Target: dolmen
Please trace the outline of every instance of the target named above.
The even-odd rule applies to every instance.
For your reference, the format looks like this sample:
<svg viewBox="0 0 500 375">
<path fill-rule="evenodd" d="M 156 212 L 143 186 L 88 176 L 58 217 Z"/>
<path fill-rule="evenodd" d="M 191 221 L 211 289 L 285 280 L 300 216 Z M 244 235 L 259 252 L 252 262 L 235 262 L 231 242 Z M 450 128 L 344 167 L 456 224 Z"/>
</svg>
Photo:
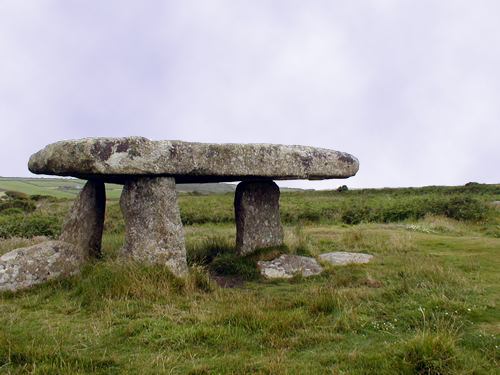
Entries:
<svg viewBox="0 0 500 375">
<path fill-rule="evenodd" d="M 39 174 L 76 177 L 87 181 L 66 218 L 59 240 L 14 250 L 0 257 L 0 290 L 17 290 L 58 277 L 76 274 L 84 263 L 91 259 L 100 257 L 105 207 L 105 183 L 124 184 L 120 202 L 126 225 L 124 245 L 119 256 L 150 264 L 163 264 L 177 276 L 185 276 L 188 271 L 183 229 L 175 190 L 176 184 L 241 181 L 236 188 L 234 204 L 237 233 L 236 243 L 238 252 L 243 255 L 260 248 L 281 245 L 284 237 L 279 210 L 279 188 L 274 180 L 300 179 L 317 180 L 354 177 L 359 167 L 358 160 L 350 154 L 326 149 L 294 145 L 262 144 L 220 144 L 162 140 L 157 141 L 135 136 L 116 138 L 88 138 L 62 141 L 51 144 L 31 156 L 28 166 L 31 172 Z"/>
</svg>

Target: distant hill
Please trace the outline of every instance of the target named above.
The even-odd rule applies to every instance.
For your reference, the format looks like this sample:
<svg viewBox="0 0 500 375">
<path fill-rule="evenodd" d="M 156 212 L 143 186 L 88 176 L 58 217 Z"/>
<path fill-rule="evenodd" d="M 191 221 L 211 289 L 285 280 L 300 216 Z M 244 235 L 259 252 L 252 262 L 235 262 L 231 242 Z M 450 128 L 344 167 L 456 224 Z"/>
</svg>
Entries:
<svg viewBox="0 0 500 375">
<path fill-rule="evenodd" d="M 86 181 L 74 178 L 36 178 L 14 177 L 0 177 L 0 197 L 3 191 L 11 190 L 21 192 L 32 195 L 47 195 L 64 198 L 74 198 L 83 187 Z M 202 184 L 177 184 L 177 191 L 185 193 L 192 193 L 194 192 L 203 194 L 222 193 L 229 193 L 234 192 L 236 188 L 236 184 L 222 183 L 204 183 Z M 116 184 L 106 184 L 106 194 L 109 199 L 119 199 L 122 189 L 122 185 Z M 281 188 L 281 192 L 292 191 L 301 191 L 301 189 L 289 188 Z"/>
<path fill-rule="evenodd" d="M 48 195 L 58 197 L 63 197 L 72 198 L 76 196 L 83 187 L 86 181 L 84 180 L 72 178 L 33 178 L 11 177 L 0 177 L 0 196 L 2 191 L 6 191 L 10 190 L 17 191 L 32 195 Z M 204 194 L 213 193 L 221 193 L 234 192 L 236 185 L 223 183 L 207 183 L 205 184 L 178 184 L 176 189 L 180 192 L 196 192 Z M 122 185 L 114 184 L 106 184 L 106 193 L 108 198 L 119 198 L 122 190 Z"/>
</svg>

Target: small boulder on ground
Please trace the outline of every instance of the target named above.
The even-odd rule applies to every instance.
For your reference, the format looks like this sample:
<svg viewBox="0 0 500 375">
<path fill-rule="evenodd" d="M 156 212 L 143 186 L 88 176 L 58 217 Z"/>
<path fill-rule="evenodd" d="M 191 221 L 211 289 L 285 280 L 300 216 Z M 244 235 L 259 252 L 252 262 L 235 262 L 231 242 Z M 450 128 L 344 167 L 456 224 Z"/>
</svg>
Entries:
<svg viewBox="0 0 500 375">
<path fill-rule="evenodd" d="M 319 258 L 324 261 L 330 263 L 334 265 L 344 265 L 354 263 L 366 263 L 370 262 L 373 257 L 373 255 L 363 253 L 343 252 L 329 252 L 331 253 L 326 253 L 319 255 Z"/>
<path fill-rule="evenodd" d="M 78 273 L 86 258 L 81 252 L 77 250 L 75 245 L 60 241 L 49 241 L 24 248 L 20 248 L 0 256 L 0 291 L 14 291 L 30 287 L 56 278 L 73 275 Z"/>
<path fill-rule="evenodd" d="M 299 273 L 304 277 L 316 275 L 322 272 L 323 268 L 321 266 L 314 258 L 302 256 L 284 254 L 277 258 L 271 261 L 259 261 L 258 266 L 262 275 L 267 278 L 275 279 L 276 278 L 291 278 Z"/>
</svg>

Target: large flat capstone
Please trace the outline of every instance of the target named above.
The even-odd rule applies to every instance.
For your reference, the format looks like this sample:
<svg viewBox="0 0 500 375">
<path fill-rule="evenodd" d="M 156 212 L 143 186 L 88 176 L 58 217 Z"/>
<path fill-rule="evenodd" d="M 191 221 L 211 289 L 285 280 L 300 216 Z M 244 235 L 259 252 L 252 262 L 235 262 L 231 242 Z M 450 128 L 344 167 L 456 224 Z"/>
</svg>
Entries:
<svg viewBox="0 0 500 375">
<path fill-rule="evenodd" d="M 358 160 L 350 154 L 332 150 L 305 146 L 269 144 L 227 144 L 199 143 L 165 140 L 154 141 L 143 137 L 101 138 L 97 137 L 62 141 L 51 144 L 31 156 L 28 166 L 30 171 L 37 174 L 68 176 L 86 179 L 99 179 L 110 182 L 123 183 L 132 176 L 168 176 L 175 177 L 177 183 L 237 181 L 256 179 L 288 180 L 293 179 L 320 179 L 345 178 L 355 175 L 359 167 Z"/>
</svg>

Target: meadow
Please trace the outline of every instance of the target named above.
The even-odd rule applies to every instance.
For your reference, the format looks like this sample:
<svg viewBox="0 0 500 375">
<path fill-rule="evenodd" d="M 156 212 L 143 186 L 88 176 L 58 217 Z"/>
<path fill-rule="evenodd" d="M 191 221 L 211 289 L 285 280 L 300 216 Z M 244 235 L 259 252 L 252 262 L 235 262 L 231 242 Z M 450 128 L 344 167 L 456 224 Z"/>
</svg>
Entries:
<svg viewBox="0 0 500 375">
<path fill-rule="evenodd" d="M 472 184 L 468 186 L 362 190 L 283 192 L 280 199 L 282 220 L 285 230 L 285 246 L 262 250 L 242 258 L 234 253 L 235 232 L 233 206 L 234 194 L 179 193 L 179 202 L 185 230 L 190 276 L 186 279 L 176 278 L 163 267 L 126 263 L 116 259 L 124 237 L 124 225 L 116 196 L 112 192 L 108 197 L 102 258 L 86 266 L 78 276 L 51 282 L 26 291 L 0 293 L 0 374 L 311 374 L 498 374 L 500 354 L 500 255 L 500 185 Z M 34 192 L 17 193 L 7 190 L 0 201 L 0 255 L 14 249 L 58 236 L 64 216 L 71 205 L 71 199 Z M 274 281 L 263 280 L 256 269 L 256 261 L 287 253 L 313 256 L 330 251 L 366 252 L 376 256 L 370 264 L 326 267 L 320 276 Z"/>
</svg>

